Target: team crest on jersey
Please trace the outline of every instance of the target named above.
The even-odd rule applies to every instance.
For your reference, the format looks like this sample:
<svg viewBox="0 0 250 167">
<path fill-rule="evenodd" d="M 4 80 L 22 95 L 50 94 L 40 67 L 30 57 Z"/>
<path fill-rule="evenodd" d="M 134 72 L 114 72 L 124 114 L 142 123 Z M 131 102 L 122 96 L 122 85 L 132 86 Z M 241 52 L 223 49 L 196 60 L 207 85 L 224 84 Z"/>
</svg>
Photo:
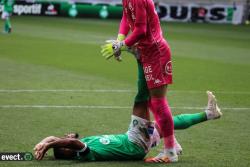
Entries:
<svg viewBox="0 0 250 167">
<path fill-rule="evenodd" d="M 110 143 L 110 139 L 106 138 L 107 137 L 103 137 L 98 140 L 103 144 L 106 145 Z"/>
<path fill-rule="evenodd" d="M 172 75 L 172 63 L 173 62 L 169 61 L 166 63 L 165 70 L 166 74 Z"/>
</svg>

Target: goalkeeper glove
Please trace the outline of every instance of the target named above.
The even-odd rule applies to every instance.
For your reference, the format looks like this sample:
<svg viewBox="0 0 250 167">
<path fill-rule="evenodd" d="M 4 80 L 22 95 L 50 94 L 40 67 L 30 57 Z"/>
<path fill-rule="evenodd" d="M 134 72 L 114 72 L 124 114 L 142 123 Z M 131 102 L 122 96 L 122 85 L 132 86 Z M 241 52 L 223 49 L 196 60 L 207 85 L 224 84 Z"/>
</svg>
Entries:
<svg viewBox="0 0 250 167">
<path fill-rule="evenodd" d="M 103 57 L 106 57 L 104 58 L 109 59 L 114 56 L 118 61 L 121 61 L 121 51 L 123 51 L 127 50 L 128 47 L 125 45 L 124 41 L 109 40 L 105 42 L 107 42 L 107 44 L 103 45 L 102 48 L 101 52 Z"/>
<path fill-rule="evenodd" d="M 132 56 L 133 54 L 135 58 L 139 60 L 140 59 L 140 55 L 138 49 L 136 48 L 137 44 L 133 45 L 135 46 L 128 47 L 126 51 L 132 54 Z M 126 36 L 123 34 L 118 34 L 117 39 L 119 41 L 121 41 L 125 40 Z"/>
</svg>

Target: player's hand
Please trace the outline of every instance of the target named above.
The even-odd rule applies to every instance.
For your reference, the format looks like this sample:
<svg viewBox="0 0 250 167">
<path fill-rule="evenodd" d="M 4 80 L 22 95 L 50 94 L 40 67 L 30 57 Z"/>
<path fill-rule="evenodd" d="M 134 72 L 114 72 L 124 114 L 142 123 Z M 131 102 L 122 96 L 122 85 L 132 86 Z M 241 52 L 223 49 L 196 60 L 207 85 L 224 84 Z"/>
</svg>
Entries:
<svg viewBox="0 0 250 167">
<path fill-rule="evenodd" d="M 36 151 L 38 151 L 42 149 L 44 143 L 40 143 L 42 142 L 39 143 L 35 146 L 33 150 Z"/>
<path fill-rule="evenodd" d="M 48 151 L 49 147 L 50 146 L 46 143 L 45 142 L 39 150 L 35 151 L 35 158 L 38 160 L 42 160 L 44 156 L 45 156 L 47 151 Z"/>
<path fill-rule="evenodd" d="M 114 57 L 117 61 L 121 61 L 122 60 L 121 57 L 121 51 L 119 51 L 115 52 L 113 49 L 113 44 L 117 42 L 116 40 L 107 40 L 106 42 L 107 44 L 102 46 L 102 50 L 101 52 L 102 54 L 107 60 L 114 56 Z"/>
<path fill-rule="evenodd" d="M 124 42 L 125 41 L 109 40 L 105 42 L 107 42 L 107 44 L 103 45 L 102 48 L 101 52 L 103 57 L 106 57 L 104 58 L 109 59 L 114 56 L 116 60 L 121 61 L 121 51 L 126 50 L 127 48 L 127 47 Z"/>
</svg>

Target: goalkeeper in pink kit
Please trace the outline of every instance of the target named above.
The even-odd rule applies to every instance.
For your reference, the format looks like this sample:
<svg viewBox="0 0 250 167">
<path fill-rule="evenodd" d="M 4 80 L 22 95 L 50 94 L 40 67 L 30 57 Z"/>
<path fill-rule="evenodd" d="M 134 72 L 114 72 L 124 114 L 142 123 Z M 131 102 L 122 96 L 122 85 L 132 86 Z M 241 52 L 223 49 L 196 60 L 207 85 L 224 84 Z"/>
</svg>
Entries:
<svg viewBox="0 0 250 167">
<path fill-rule="evenodd" d="M 159 19 L 155 8 L 153 0 L 123 0 L 123 16 L 120 25 L 117 41 L 105 45 L 103 51 L 103 55 L 107 58 L 114 56 L 117 60 L 121 60 L 120 53 L 123 50 L 128 50 L 135 46 L 140 56 L 138 63 L 143 66 L 144 75 L 147 83 L 147 88 L 149 89 L 150 99 L 149 99 L 146 107 L 149 107 L 153 114 L 158 125 L 161 129 L 164 141 L 164 148 L 163 152 L 153 159 L 153 162 L 178 162 L 178 157 L 174 145 L 174 126 L 171 111 L 166 98 L 167 86 L 168 84 L 172 84 L 172 73 L 171 54 L 169 46 L 165 39 L 163 37 Z M 128 35 L 129 31 L 133 32 L 129 35 Z M 140 109 L 144 109 L 142 105 Z"/>
</svg>

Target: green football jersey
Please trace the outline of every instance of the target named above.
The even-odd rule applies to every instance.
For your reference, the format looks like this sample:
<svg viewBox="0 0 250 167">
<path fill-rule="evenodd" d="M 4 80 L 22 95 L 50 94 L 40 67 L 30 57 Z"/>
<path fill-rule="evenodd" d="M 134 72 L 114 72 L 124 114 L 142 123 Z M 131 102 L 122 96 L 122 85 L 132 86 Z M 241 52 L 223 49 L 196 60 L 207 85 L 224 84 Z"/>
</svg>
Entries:
<svg viewBox="0 0 250 167">
<path fill-rule="evenodd" d="M 119 160 L 142 160 L 145 156 L 146 154 L 143 148 L 130 141 L 129 142 L 128 135 L 126 134 L 120 134 L 118 135 L 111 135 L 93 136 L 80 139 L 81 142 L 85 143 L 88 147 L 90 151 L 89 153 L 84 156 L 78 156 L 77 159 L 87 161 L 98 161 Z"/>
<path fill-rule="evenodd" d="M 1 0 L 1 4 L 2 3 L 4 7 L 4 11 L 10 13 L 14 12 L 13 11 L 13 6 L 15 2 L 15 0 Z"/>
</svg>

